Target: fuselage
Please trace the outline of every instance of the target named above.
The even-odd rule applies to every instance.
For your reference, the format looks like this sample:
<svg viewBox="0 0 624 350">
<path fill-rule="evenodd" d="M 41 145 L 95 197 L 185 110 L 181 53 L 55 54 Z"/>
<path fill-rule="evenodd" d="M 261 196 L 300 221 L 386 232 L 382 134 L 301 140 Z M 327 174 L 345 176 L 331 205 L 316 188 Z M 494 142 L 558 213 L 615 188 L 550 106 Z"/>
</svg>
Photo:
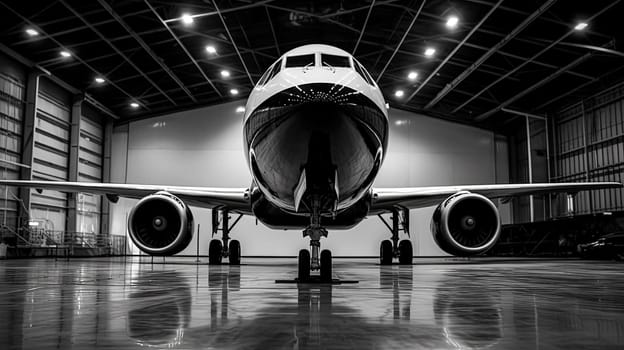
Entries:
<svg viewBox="0 0 624 350">
<path fill-rule="evenodd" d="M 365 216 L 368 207 L 370 188 L 384 159 L 388 134 L 388 120 L 386 104 L 378 87 L 365 69 L 347 52 L 328 45 L 306 45 L 287 52 L 268 69 L 251 93 L 247 103 L 244 124 L 244 139 L 247 161 L 254 180 L 254 212 L 258 218 L 270 226 L 289 227 L 304 226 L 314 201 L 318 201 L 327 226 L 352 226 Z M 291 220 L 285 220 L 283 216 L 292 216 Z M 280 220 L 270 216 L 281 215 Z M 271 224 L 284 220 L 284 224 Z M 340 218 L 346 214 L 350 218 Z"/>
</svg>

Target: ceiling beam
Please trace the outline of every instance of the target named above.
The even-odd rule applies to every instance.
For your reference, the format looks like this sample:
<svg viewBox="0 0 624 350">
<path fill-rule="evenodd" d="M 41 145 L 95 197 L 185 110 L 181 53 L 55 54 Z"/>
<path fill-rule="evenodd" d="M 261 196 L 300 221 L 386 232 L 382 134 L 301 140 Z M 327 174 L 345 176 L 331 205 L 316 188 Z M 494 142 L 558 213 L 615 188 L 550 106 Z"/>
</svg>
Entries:
<svg viewBox="0 0 624 350">
<path fill-rule="evenodd" d="M 557 0 L 549 0 L 513 29 L 511 33 L 510 33 L 479 58 L 470 66 L 456 77 L 453 81 L 448 84 L 430 101 L 427 104 L 424 108 L 429 109 L 435 105 L 464 80 L 482 64 L 495 53 L 498 52 L 505 45 L 537 18 L 551 7 Z"/>
<path fill-rule="evenodd" d="M 501 5 L 504 0 L 500 0 L 495 4 L 494 4 L 486 14 L 470 31 L 459 44 L 454 47 L 454 48 L 434 70 L 430 73 L 426 79 L 419 84 L 415 91 L 412 92 L 405 101 L 406 104 L 413 99 L 415 95 L 419 93 L 427 84 L 439 71 L 461 48 L 469 39 L 485 22 L 495 11 Z"/>
<path fill-rule="evenodd" d="M 190 18 L 198 18 L 215 15 L 238 11 L 257 7 L 262 6 L 275 0 L 264 0 L 262 1 L 258 1 L 248 5 L 244 5 L 236 7 L 227 8 L 220 11 L 219 10 L 215 11 L 200 13 L 189 15 Z M 178 17 L 164 20 L 165 23 L 174 22 L 182 20 L 182 17 Z"/>
<path fill-rule="evenodd" d="M 145 42 L 112 8 L 105 0 L 97 0 L 100 4 L 116 21 L 119 24 L 131 35 L 148 54 L 169 76 L 189 97 L 194 102 L 198 102 L 195 98 L 175 74 L 171 70 L 153 51 Z M 121 53 L 120 53 L 133 67 L 137 67 Z M 109 45 L 115 49 L 115 51 L 119 51 L 107 40 L 103 38 L 105 40 L 109 43 Z M 159 91 L 163 91 L 154 82 L 153 84 Z M 175 103 L 165 94 L 172 102 L 174 105 Z M 95 28 L 91 28 L 93 29 L 95 32 Z M 144 76 L 151 81 L 152 80 Z M 100 36 L 99 32 L 96 31 Z"/>
<path fill-rule="evenodd" d="M 363 26 L 357 41 L 352 51 L 352 55 L 355 55 L 356 52 L 360 42 L 366 29 L 372 10 L 375 5 L 375 0 L 372 0 L 371 4 L 367 13 Z"/>
<path fill-rule="evenodd" d="M 76 11 L 63 0 L 58 1 L 64 6 L 75 16 L 79 19 L 90 29 L 103 41 L 105 42 L 120 56 L 131 66 L 138 72 L 155 88 L 168 100 L 174 105 L 177 106 L 177 103 L 164 91 L 148 76 L 137 66 L 121 51 L 113 44 L 97 29 L 84 19 L 84 17 Z M 101 76 L 108 81 L 112 79 L 106 76 Z"/>
<path fill-rule="evenodd" d="M 279 45 L 276 35 L 275 29 L 274 28 L 272 19 L 270 15 L 269 10 L 267 7 L 264 7 L 268 20 L 272 35 L 274 40 L 275 46 L 278 56 L 278 57 L 281 56 Z"/>
<path fill-rule="evenodd" d="M 215 0 L 212 0 L 213 4 L 222 23 L 225 29 L 229 39 L 235 50 L 241 62 L 248 77 L 252 87 L 255 85 L 253 79 L 250 74 L 246 64 L 236 44 L 222 15 L 217 5 Z"/>
<path fill-rule="evenodd" d="M 474 118 L 474 121 L 481 122 L 491 116 L 495 113 L 505 108 L 514 102 L 540 87 L 551 81 L 559 76 L 568 70 L 576 66 L 586 60 L 592 56 L 592 52 L 589 52 L 584 55 L 576 59 L 570 63 L 563 67 L 562 67 L 555 72 L 526 89 L 521 92 L 516 94 L 496 107 Z"/>
<path fill-rule="evenodd" d="M 378 75 L 376 81 L 377 82 L 379 82 L 385 71 L 393 59 L 403 43 L 405 39 L 411 30 L 416 21 L 420 14 L 426 2 L 426 0 L 422 0 L 421 4 L 418 10 L 414 16 L 410 24 L 404 34 L 402 38 L 394 50 L 391 56 L 384 67 Z"/>
<path fill-rule="evenodd" d="M 531 62 L 575 32 L 577 31 L 572 28 L 564 34 L 557 39 L 553 41 L 547 46 L 520 64 L 503 76 L 499 78 L 482 89 L 473 96 L 459 106 L 454 109 L 451 113 L 455 113 L 464 107 L 486 91 L 513 74 Z M 587 19 L 588 22 L 590 22 L 595 18 L 620 2 L 620 0 L 617 0 L 604 7 L 599 11 Z"/>
<path fill-rule="evenodd" d="M 198 70 L 202 76 L 220 97 L 223 97 L 222 93 L 218 90 L 210 78 L 206 74 L 197 62 L 180 40 L 171 29 L 158 13 L 155 9 L 148 1 L 149 0 L 144 0 L 145 4 L 149 7 L 152 12 L 175 40 L 180 47 Z M 98 1 L 104 1 L 100 0 Z"/>
<path fill-rule="evenodd" d="M 36 24 L 3 2 L 0 2 L 0 4 L 16 15 L 29 25 L 37 28 Z M 80 62 L 90 70 L 94 73 L 99 76 L 104 76 L 104 75 L 88 63 L 82 59 L 75 53 L 72 52 L 72 57 Z M 63 44 L 53 37 L 49 36 L 42 28 L 38 27 L 41 34 L 53 42 L 61 49 L 65 47 Z M 109 84 L 114 87 L 122 93 L 132 100 L 136 100 L 136 98 L 118 85 L 112 81 L 110 81 Z M 149 108 L 143 104 L 142 105 L 144 109 L 149 110 Z"/>
</svg>

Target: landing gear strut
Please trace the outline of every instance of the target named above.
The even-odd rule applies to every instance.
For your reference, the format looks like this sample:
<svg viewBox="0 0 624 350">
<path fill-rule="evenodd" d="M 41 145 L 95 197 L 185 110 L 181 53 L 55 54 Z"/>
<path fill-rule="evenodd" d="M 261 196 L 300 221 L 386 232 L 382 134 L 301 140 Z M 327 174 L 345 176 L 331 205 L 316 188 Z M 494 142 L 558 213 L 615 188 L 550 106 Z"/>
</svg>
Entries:
<svg viewBox="0 0 624 350">
<path fill-rule="evenodd" d="M 212 238 L 220 231 L 222 232 L 221 239 L 211 239 L 209 246 L 209 264 L 214 265 L 222 263 L 222 258 L 228 257 L 230 265 L 239 265 L 241 258 L 241 248 L 239 240 L 231 240 L 229 234 L 242 217 L 241 213 L 238 216 L 230 226 L 229 222 L 231 218 L 228 209 L 213 209 L 212 214 Z"/>
<path fill-rule="evenodd" d="M 312 207 L 311 223 L 303 232 L 303 237 L 310 236 L 310 251 L 303 249 L 299 252 L 298 263 L 298 275 L 297 282 L 302 283 L 311 282 L 311 276 L 310 272 L 320 270 L 320 282 L 332 282 L 332 256 L 330 250 L 322 250 L 319 255 L 320 247 L 320 241 L 321 237 L 327 237 L 327 230 L 320 226 L 320 220 L 321 216 L 319 211 L 320 203 L 318 200 L 312 200 Z"/>
<path fill-rule="evenodd" d="M 399 259 L 399 264 L 406 265 L 411 265 L 413 260 L 413 248 L 409 232 L 409 209 L 394 209 L 392 212 L 392 227 L 380 214 L 378 216 L 390 231 L 392 235 L 390 240 L 385 240 L 381 242 L 380 249 L 380 265 L 390 265 L 395 257 Z M 402 230 L 408 237 L 408 239 L 399 241 L 399 234 Z"/>
</svg>

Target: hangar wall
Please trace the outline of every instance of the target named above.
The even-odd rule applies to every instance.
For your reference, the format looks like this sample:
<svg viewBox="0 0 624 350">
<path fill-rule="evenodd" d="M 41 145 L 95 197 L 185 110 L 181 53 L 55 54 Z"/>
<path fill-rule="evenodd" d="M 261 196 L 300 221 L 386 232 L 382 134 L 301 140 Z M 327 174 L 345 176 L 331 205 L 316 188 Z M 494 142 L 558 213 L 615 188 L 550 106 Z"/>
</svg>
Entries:
<svg viewBox="0 0 624 350">
<path fill-rule="evenodd" d="M 549 115 L 544 115 L 545 120 L 529 118 L 530 142 L 531 154 L 527 156 L 526 118 L 517 116 L 510 124 L 515 130 L 509 138 L 510 153 L 511 182 L 529 182 L 529 158 L 531 162 L 532 177 L 534 182 L 624 181 L 624 81 L 608 88 L 564 106 Z M 574 214 L 596 214 L 607 212 L 620 211 L 624 209 L 624 189 L 606 189 L 590 192 L 582 192 L 574 197 Z M 535 196 L 533 214 L 535 221 L 571 215 L 568 211 L 565 195 L 547 196 Z M 529 197 L 522 197 L 512 200 L 514 222 L 530 222 Z"/>
<path fill-rule="evenodd" d="M 115 128 L 113 134 L 111 174 L 111 182 L 227 187 L 246 187 L 250 185 L 250 176 L 244 159 L 242 135 L 242 113 L 236 113 L 236 108 L 245 104 L 242 100 L 229 103 L 137 121 Z M 508 182 L 507 144 L 505 139 L 487 131 L 391 108 L 389 150 L 375 186 L 387 187 Z M 243 255 L 262 256 L 294 256 L 300 248 L 308 248 L 309 242 L 297 231 L 275 231 L 256 223 L 254 218 L 246 217 L 232 230 L 232 237 L 241 240 Z M 329 232 L 329 238 L 322 241 L 322 247 L 331 249 L 336 256 L 378 256 L 380 240 L 389 237 L 390 233 L 378 218 L 372 216 L 351 230 Z M 415 255 L 443 255 L 442 251 L 434 243 L 429 230 L 430 219 L 434 208 L 411 210 L 410 223 Z M 126 217 L 136 201 L 123 199 L 111 208 L 111 233 L 127 232 Z M 196 221 L 200 226 L 200 254 L 206 254 L 211 231 L 210 210 L 192 208 Z M 197 234 L 189 246 L 182 254 L 196 254 Z M 501 207 L 504 222 L 509 220 L 507 205 Z M 132 247 L 132 253 L 139 254 L 137 247 Z"/>
<path fill-rule="evenodd" d="M 0 167 L 3 179 L 22 179 L 68 181 L 105 181 L 104 156 L 105 131 L 107 124 L 112 132 L 112 120 L 86 102 L 85 94 L 49 76 L 22 58 L 13 58 L 0 54 Z M 2 204 L 0 238 L 5 239 L 13 246 L 27 247 L 67 246 L 76 247 L 109 249 L 114 244 L 118 249 L 122 245 L 123 237 L 110 238 L 108 230 L 108 216 L 104 226 L 100 217 L 106 213 L 107 204 L 102 202 L 101 196 L 82 193 L 73 195 L 50 190 L 38 191 L 34 189 L 7 187 L 0 190 L 0 200 Z"/>
</svg>

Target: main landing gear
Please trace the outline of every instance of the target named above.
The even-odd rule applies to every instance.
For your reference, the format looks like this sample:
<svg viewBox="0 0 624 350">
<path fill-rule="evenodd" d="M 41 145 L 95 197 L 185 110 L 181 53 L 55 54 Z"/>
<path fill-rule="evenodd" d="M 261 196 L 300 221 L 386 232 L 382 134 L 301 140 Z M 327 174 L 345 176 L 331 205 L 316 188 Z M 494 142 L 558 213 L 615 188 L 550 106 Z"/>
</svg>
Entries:
<svg viewBox="0 0 624 350">
<path fill-rule="evenodd" d="M 320 226 L 320 215 L 318 203 L 314 203 L 311 218 L 311 224 L 303 232 L 303 237 L 310 236 L 310 250 L 303 249 L 299 251 L 298 262 L 298 275 L 297 282 L 300 283 L 314 282 L 329 283 L 333 282 L 332 275 L 332 256 L 331 251 L 327 250 L 321 251 L 319 256 L 320 246 L 320 241 L 321 237 L 327 237 L 327 230 Z M 319 275 L 312 276 L 310 271 L 319 271 Z"/>
<path fill-rule="evenodd" d="M 231 240 L 229 234 L 230 232 L 243 216 L 240 213 L 238 216 L 230 226 L 229 222 L 231 218 L 227 209 L 214 209 L 212 212 L 212 234 L 213 238 L 220 230 L 222 233 L 221 239 L 211 239 L 209 246 L 209 265 L 217 265 L 222 263 L 222 259 L 226 257 L 228 258 L 230 265 L 240 265 L 241 257 L 241 248 L 239 240 Z"/>
<path fill-rule="evenodd" d="M 391 240 L 382 240 L 380 247 L 380 265 L 391 265 L 394 257 L 398 258 L 399 264 L 404 265 L 411 265 L 413 260 L 413 247 L 410 239 L 400 240 L 399 242 L 399 234 L 401 230 L 410 238 L 409 229 L 409 210 L 405 209 L 401 210 L 395 208 L 392 213 L 392 227 L 380 214 L 378 216 L 390 231 L 392 233 Z"/>
</svg>

